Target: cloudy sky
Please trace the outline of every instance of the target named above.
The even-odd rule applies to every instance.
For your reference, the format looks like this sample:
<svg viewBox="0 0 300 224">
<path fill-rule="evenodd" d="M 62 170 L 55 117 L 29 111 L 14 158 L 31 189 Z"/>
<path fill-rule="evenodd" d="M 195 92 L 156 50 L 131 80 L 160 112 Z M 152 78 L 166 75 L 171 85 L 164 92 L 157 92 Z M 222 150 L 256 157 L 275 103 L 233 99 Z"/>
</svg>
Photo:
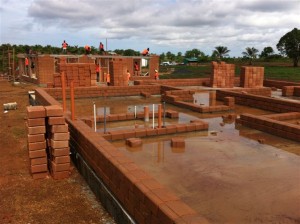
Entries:
<svg viewBox="0 0 300 224">
<path fill-rule="evenodd" d="M 0 29 L 1 43 L 40 45 L 51 45 L 60 47 L 64 39 L 71 45 L 83 46 L 87 44 L 98 48 L 100 41 L 107 44 L 108 50 L 121 49 L 133 49 L 139 51 L 149 47 L 151 53 L 159 53 L 170 51 L 175 54 L 196 48 L 211 56 L 214 47 L 221 45 L 228 47 L 230 56 L 240 56 L 246 47 L 254 47 L 261 51 L 264 47 L 271 46 L 275 50 L 280 37 L 294 28 L 300 28 L 300 0 L 1 0 L 0 10 L 1 16 L 1 25 Z"/>
</svg>

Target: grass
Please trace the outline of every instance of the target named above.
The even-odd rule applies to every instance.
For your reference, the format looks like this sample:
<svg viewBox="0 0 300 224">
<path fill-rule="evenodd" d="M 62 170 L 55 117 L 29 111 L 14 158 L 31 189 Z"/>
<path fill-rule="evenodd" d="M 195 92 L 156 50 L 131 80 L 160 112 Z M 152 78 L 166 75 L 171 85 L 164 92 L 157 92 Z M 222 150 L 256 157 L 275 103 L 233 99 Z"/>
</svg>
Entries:
<svg viewBox="0 0 300 224">
<path fill-rule="evenodd" d="M 173 79 L 196 78 L 200 78 L 209 77 L 211 73 L 211 63 L 205 63 L 198 66 L 187 66 L 183 65 L 173 66 L 160 66 L 160 79 Z M 291 67 L 291 63 L 281 62 L 255 62 L 253 66 L 265 67 L 265 79 L 273 79 L 291 81 L 296 82 L 300 82 L 300 67 Z M 240 72 L 240 66 L 249 66 L 248 64 L 242 63 L 236 63 L 236 76 L 239 76 Z"/>
</svg>

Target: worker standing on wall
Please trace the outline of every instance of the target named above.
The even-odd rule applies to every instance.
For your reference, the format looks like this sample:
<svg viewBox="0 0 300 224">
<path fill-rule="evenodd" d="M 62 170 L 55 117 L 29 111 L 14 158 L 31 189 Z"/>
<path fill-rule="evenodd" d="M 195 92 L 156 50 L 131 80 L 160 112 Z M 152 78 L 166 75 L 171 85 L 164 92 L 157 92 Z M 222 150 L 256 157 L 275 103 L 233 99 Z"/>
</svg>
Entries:
<svg viewBox="0 0 300 224">
<path fill-rule="evenodd" d="M 149 54 L 149 48 L 145 49 L 140 53 L 144 56 L 148 56 Z"/>
<path fill-rule="evenodd" d="M 68 45 L 65 40 L 64 40 L 62 44 L 62 51 L 63 53 L 67 53 L 67 49 Z"/>
<path fill-rule="evenodd" d="M 86 55 L 91 53 L 91 47 L 89 45 L 85 45 L 84 49 L 85 47 L 85 53 Z"/>
<path fill-rule="evenodd" d="M 155 70 L 155 72 L 154 76 L 155 80 L 159 80 L 159 75 L 158 70 Z"/>
<path fill-rule="evenodd" d="M 100 54 L 104 54 L 105 50 L 104 49 L 104 44 L 101 42 L 100 41 L 99 48 Z"/>
</svg>

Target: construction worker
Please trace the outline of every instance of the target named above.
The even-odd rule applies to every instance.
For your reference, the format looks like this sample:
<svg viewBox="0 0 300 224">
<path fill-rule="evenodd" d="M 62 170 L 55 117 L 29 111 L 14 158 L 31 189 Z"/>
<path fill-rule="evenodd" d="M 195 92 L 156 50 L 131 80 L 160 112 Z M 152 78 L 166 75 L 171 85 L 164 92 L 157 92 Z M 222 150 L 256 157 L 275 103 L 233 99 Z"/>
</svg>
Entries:
<svg viewBox="0 0 300 224">
<path fill-rule="evenodd" d="M 149 48 L 145 49 L 140 53 L 144 56 L 148 56 L 149 54 Z"/>
<path fill-rule="evenodd" d="M 89 45 L 85 45 L 84 49 L 85 47 L 85 52 L 86 56 L 88 53 L 89 55 L 91 51 L 91 47 Z"/>
<path fill-rule="evenodd" d="M 62 44 L 62 51 L 63 53 L 67 53 L 67 49 L 68 45 L 65 40 L 64 40 Z"/>
<path fill-rule="evenodd" d="M 126 73 L 127 78 L 126 76 L 127 80 L 126 78 L 128 86 L 129 86 L 130 75 L 131 77 L 129 70 L 127 70 L 127 75 Z"/>
<path fill-rule="evenodd" d="M 154 76 L 155 80 L 159 80 L 159 75 L 158 70 L 155 70 L 155 72 Z"/>
<path fill-rule="evenodd" d="M 25 57 L 25 63 L 26 75 L 28 75 L 28 71 L 29 61 L 27 57 Z"/>
<path fill-rule="evenodd" d="M 134 73 L 137 77 L 139 75 L 138 71 L 139 73 L 139 66 L 136 60 L 134 64 L 134 69 L 135 73 Z"/>
<path fill-rule="evenodd" d="M 99 82 L 100 71 L 101 69 L 99 64 L 97 62 L 96 67 L 96 72 L 97 78 L 97 82 Z"/>
<path fill-rule="evenodd" d="M 102 52 L 106 51 L 104 50 L 104 46 L 102 42 L 100 42 L 99 46 L 99 50 L 102 55 Z"/>
<path fill-rule="evenodd" d="M 106 74 L 105 72 L 104 74 L 106 78 L 107 86 L 110 86 L 110 74 L 108 73 Z"/>
</svg>

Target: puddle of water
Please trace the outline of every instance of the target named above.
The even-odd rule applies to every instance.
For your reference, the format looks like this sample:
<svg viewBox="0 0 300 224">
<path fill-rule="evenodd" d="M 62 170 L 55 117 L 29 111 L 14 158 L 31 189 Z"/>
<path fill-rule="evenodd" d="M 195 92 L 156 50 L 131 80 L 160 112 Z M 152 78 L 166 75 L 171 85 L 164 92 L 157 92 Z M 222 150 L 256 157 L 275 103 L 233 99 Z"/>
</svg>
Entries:
<svg viewBox="0 0 300 224">
<path fill-rule="evenodd" d="M 214 223 L 295 223 L 300 217 L 300 143 L 284 139 L 242 126 L 235 125 L 235 118 L 242 113 L 249 113 L 258 115 L 271 114 L 272 112 L 236 105 L 235 110 L 226 113 L 200 114 L 183 108 L 179 108 L 172 105 L 166 105 L 166 109 L 171 109 L 179 112 L 179 119 L 166 119 L 166 124 L 181 123 L 189 122 L 194 119 L 203 119 L 209 123 L 209 131 L 204 131 L 160 136 L 153 138 L 142 138 L 143 146 L 132 148 L 126 146 L 124 140 L 112 142 L 117 148 L 123 152 L 160 182 L 172 190 L 185 202 L 191 207 Z M 92 116 L 94 100 L 99 109 L 105 105 L 109 107 L 110 113 L 123 113 L 130 112 L 134 106 L 141 108 L 147 104 L 151 105 L 160 103 L 160 97 L 143 98 L 139 97 L 118 97 L 104 100 L 100 98 L 76 100 L 76 112 L 82 116 Z M 135 124 L 147 126 L 152 124 L 151 118 L 148 124 L 141 120 L 116 122 L 107 122 L 107 129 L 128 128 L 134 128 Z M 170 141 L 173 136 L 181 136 L 185 138 L 185 148 L 172 148 Z M 101 123 L 97 126 L 99 131 L 104 130 Z M 259 144 L 258 139 L 263 139 L 264 144 Z"/>
</svg>

